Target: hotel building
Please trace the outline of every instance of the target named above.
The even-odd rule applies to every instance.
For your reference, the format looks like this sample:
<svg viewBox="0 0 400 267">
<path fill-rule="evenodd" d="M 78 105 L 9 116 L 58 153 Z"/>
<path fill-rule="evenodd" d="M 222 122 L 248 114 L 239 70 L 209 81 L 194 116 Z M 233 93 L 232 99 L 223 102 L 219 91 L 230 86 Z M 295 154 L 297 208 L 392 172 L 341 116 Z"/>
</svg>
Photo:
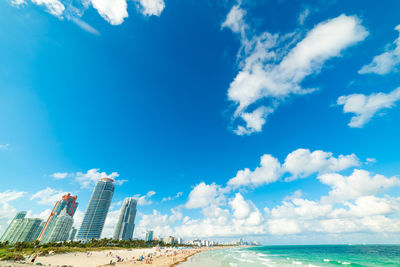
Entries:
<svg viewBox="0 0 400 267">
<path fill-rule="evenodd" d="M 101 178 L 96 184 L 92 194 L 88 205 L 80 228 L 76 237 L 77 240 L 84 240 L 99 239 L 101 235 L 107 215 L 109 208 L 113 195 L 114 189 L 113 180 L 109 178 Z"/>
<path fill-rule="evenodd" d="M 152 241 L 153 239 L 153 232 L 154 231 L 150 230 L 148 231 L 147 232 L 145 237 L 145 241 L 148 242 Z"/>
<path fill-rule="evenodd" d="M 18 213 L 13 219 L 2 236 L 0 240 L 2 243 L 7 241 L 11 244 L 18 242 L 30 242 L 36 239 L 40 229 L 42 221 L 41 219 L 31 218 L 25 218 L 26 214 L 26 210 Z"/>
<path fill-rule="evenodd" d="M 126 198 L 123 203 L 120 212 L 119 219 L 114 232 L 113 239 L 116 240 L 128 240 L 133 238 L 133 234 L 135 226 L 134 222 L 136 214 L 137 199 L 133 198 Z"/>
<path fill-rule="evenodd" d="M 38 238 L 38 240 L 44 243 L 64 241 L 68 240 L 69 233 L 73 224 L 73 217 L 78 205 L 77 201 L 77 196 L 72 196 L 68 193 L 67 195 L 62 196 L 62 199 L 56 203 L 45 225 Z"/>
</svg>

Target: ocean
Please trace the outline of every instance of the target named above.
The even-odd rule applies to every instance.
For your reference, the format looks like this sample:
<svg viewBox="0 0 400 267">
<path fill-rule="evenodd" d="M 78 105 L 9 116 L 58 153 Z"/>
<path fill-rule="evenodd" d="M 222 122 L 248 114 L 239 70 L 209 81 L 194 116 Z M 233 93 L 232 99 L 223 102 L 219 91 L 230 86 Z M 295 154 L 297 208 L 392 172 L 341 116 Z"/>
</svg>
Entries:
<svg viewBox="0 0 400 267">
<path fill-rule="evenodd" d="M 307 266 L 311 267 L 318 266 L 371 266 L 400 267 L 400 245 L 312 245 L 308 246 L 273 246 L 234 248 L 208 251 L 203 253 L 196 254 L 187 261 L 177 266 L 180 267 L 209 267 L 227 266 L 231 267 L 264 266 L 279 266 L 283 267 L 290 266 Z"/>
</svg>

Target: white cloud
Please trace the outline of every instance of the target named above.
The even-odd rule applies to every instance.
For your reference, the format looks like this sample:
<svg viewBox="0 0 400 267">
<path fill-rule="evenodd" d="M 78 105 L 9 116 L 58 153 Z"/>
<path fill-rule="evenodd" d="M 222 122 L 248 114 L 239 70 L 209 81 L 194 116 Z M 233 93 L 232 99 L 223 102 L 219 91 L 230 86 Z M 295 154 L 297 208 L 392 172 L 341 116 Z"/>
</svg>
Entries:
<svg viewBox="0 0 400 267">
<path fill-rule="evenodd" d="M 183 237 L 198 237 L 202 238 L 217 237 L 242 237 L 248 235 L 267 235 L 276 236 L 304 234 L 308 235 L 333 233 L 337 234 L 352 233 L 400 233 L 399 219 L 390 217 L 400 211 L 400 199 L 388 196 L 378 197 L 377 195 L 393 186 L 400 185 L 400 181 L 397 177 L 387 178 L 381 175 L 372 176 L 367 171 L 355 170 L 352 175 L 347 177 L 336 174 L 324 174 L 320 176 L 321 182 L 326 184 L 332 189 L 327 196 L 321 196 L 320 200 L 311 200 L 303 198 L 301 191 L 297 191 L 293 194 L 283 199 L 282 203 L 270 208 L 266 207 L 264 216 L 251 200 L 246 200 L 241 193 L 236 193 L 225 202 L 217 200 L 224 194 L 228 197 L 231 191 L 223 191 L 219 185 L 201 183 L 194 187 L 187 203 L 190 208 L 202 208 L 202 218 L 192 218 L 183 214 L 181 208 L 171 209 L 171 214 L 162 214 L 158 211 L 154 210 L 152 214 L 141 214 L 135 236 L 144 236 L 145 231 L 154 230 L 157 236 L 173 235 Z M 192 203 L 201 203 L 196 206 Z"/>
<path fill-rule="evenodd" d="M 400 179 L 396 177 L 392 177 L 388 178 L 384 176 L 379 174 L 372 176 L 368 171 L 359 169 L 355 169 L 350 176 L 344 176 L 337 173 L 329 173 L 320 175 L 318 178 L 322 183 L 329 185 L 332 189 L 329 193 L 329 199 L 336 201 L 343 201 L 349 199 L 353 199 L 358 198 L 364 196 L 372 195 L 376 195 L 387 189 L 391 187 L 400 185 Z"/>
<path fill-rule="evenodd" d="M 106 218 L 104 225 L 103 232 L 102 230 L 101 238 L 108 238 L 112 237 L 117 223 L 119 218 L 119 214 L 120 212 L 119 210 L 115 210 L 113 211 L 109 211 Z"/>
<path fill-rule="evenodd" d="M 10 0 L 12 1 L 8 1 L 13 5 L 15 6 L 19 6 L 27 3 L 26 2 L 25 0 Z"/>
<path fill-rule="evenodd" d="M 109 178 L 114 180 L 115 184 L 119 185 L 125 182 L 127 180 L 116 180 L 115 178 L 119 177 L 119 176 L 118 172 L 112 172 L 111 174 L 107 174 L 104 172 L 99 172 L 100 169 L 96 168 L 95 168 L 88 170 L 86 173 L 78 172 L 75 175 L 75 180 L 81 184 L 83 188 L 88 188 L 102 178 Z"/>
<path fill-rule="evenodd" d="M 0 144 L 0 150 L 5 150 L 9 148 L 10 146 L 10 144 Z"/>
<path fill-rule="evenodd" d="M 144 238 L 146 231 L 150 230 L 154 230 L 154 238 L 159 236 L 163 237 L 175 234 L 174 233 L 170 224 L 171 220 L 169 215 L 163 214 L 154 209 L 152 214 L 139 214 L 140 218 L 134 233 L 135 236 Z"/>
<path fill-rule="evenodd" d="M 270 213 L 273 218 L 277 219 L 286 218 L 293 219 L 300 218 L 308 220 L 315 219 L 327 216 L 332 210 L 332 205 L 328 203 L 320 203 L 316 201 L 312 201 L 300 198 L 294 198 L 290 200 L 291 201 L 286 200 L 281 203 L 283 204 L 272 209 Z"/>
<path fill-rule="evenodd" d="M 246 11 L 241 8 L 239 4 L 232 7 L 225 20 L 222 24 L 223 29 L 225 27 L 230 29 L 234 32 L 236 33 L 240 33 L 244 34 L 245 29 L 248 27 L 244 20 L 245 14 L 246 16 Z"/>
<path fill-rule="evenodd" d="M 355 154 L 345 155 L 339 155 L 336 159 L 331 152 L 326 152 L 318 150 L 312 152 L 307 149 L 298 149 L 288 154 L 283 165 L 275 158 L 272 155 L 266 154 L 261 157 L 260 166 L 253 171 L 247 168 L 238 171 L 235 177 L 231 178 L 227 183 L 228 186 L 235 188 L 242 186 L 256 187 L 275 182 L 279 180 L 286 173 L 291 175 L 284 180 L 287 181 L 291 181 L 300 178 L 307 177 L 315 173 L 338 172 L 361 164 L 358 158 Z"/>
<path fill-rule="evenodd" d="M 103 18 L 111 24 L 113 25 L 117 25 L 121 24 L 128 15 L 127 8 L 127 4 L 126 0 L 115 0 L 111 1 L 107 0 L 91 0 L 91 2 L 93 6 Z"/>
<path fill-rule="evenodd" d="M 14 217 L 17 212 L 17 211 L 14 207 L 9 204 L 9 202 L 22 198 L 26 193 L 26 192 L 19 191 L 13 190 L 7 190 L 3 192 L 0 192 L 0 233 L 2 233 L 6 228 L 11 219 Z"/>
<path fill-rule="evenodd" d="M 165 197 L 162 199 L 162 202 L 174 200 L 182 196 L 183 192 L 178 192 L 175 196 L 171 196 Z"/>
<path fill-rule="evenodd" d="M 377 162 L 375 158 L 367 158 L 366 161 L 368 163 L 376 163 Z"/>
<path fill-rule="evenodd" d="M 350 167 L 359 166 L 360 162 L 358 158 L 355 154 L 345 155 L 339 155 L 338 158 L 333 157 L 332 152 L 325 152 L 321 150 L 316 150 L 312 152 L 308 149 L 298 149 L 288 154 L 283 165 L 284 170 L 288 172 L 293 175 L 286 180 L 293 180 L 299 178 L 307 177 L 314 173 L 335 172 L 341 171 L 349 168 Z"/>
<path fill-rule="evenodd" d="M 78 207 L 75 212 L 73 219 L 74 219 L 74 223 L 73 226 L 77 229 L 79 229 L 83 220 L 84 216 L 84 212 L 80 210 L 80 208 Z"/>
<path fill-rule="evenodd" d="M 183 214 L 181 210 L 181 205 L 180 207 L 174 208 L 171 209 L 171 213 L 172 213 L 169 217 L 169 219 L 168 219 L 170 223 L 176 223 L 174 222 L 179 221 L 183 219 Z"/>
<path fill-rule="evenodd" d="M 5 202 L 0 202 L 0 231 L 1 235 L 2 233 L 6 228 L 11 219 L 14 217 L 17 212 L 17 211 L 14 207 L 9 204 Z"/>
<path fill-rule="evenodd" d="M 44 189 L 39 191 L 33 195 L 32 195 L 30 199 L 33 200 L 37 200 L 35 201 L 39 204 L 46 205 L 55 205 L 57 201 L 59 201 L 63 195 L 67 194 L 67 193 L 60 190 L 53 189 L 53 188 L 48 187 Z"/>
<path fill-rule="evenodd" d="M 278 160 L 271 155 L 266 154 L 261 157 L 260 163 L 260 167 L 257 167 L 254 171 L 250 171 L 250 169 L 246 168 L 237 172 L 236 176 L 230 179 L 227 184 L 233 187 L 246 186 L 250 186 L 255 187 L 270 183 L 275 182 L 281 177 L 282 173 L 281 166 Z"/>
<path fill-rule="evenodd" d="M 304 24 L 309 15 L 310 15 L 311 11 L 309 8 L 305 8 L 299 15 L 298 20 L 299 24 L 302 25 Z"/>
<path fill-rule="evenodd" d="M 250 113 L 246 112 L 242 113 L 241 118 L 245 121 L 246 125 L 245 127 L 240 125 L 238 127 L 234 132 L 238 135 L 249 135 L 255 132 L 259 132 L 262 130 L 262 126 L 264 125 L 266 121 L 266 117 L 274 111 L 272 108 L 264 107 L 266 106 L 261 106 Z"/>
<path fill-rule="evenodd" d="M 377 215 L 379 216 L 371 216 L 360 218 L 354 219 L 350 218 L 338 219 L 330 219 L 322 220 L 318 222 L 314 226 L 316 232 L 329 233 L 334 233 L 341 234 L 345 233 L 364 232 L 373 232 L 384 233 L 399 232 L 400 230 L 399 224 L 400 220 L 396 219 L 390 219 L 387 217 Z"/>
<path fill-rule="evenodd" d="M 301 232 L 302 230 L 298 224 L 298 221 L 295 219 L 270 219 L 272 220 L 268 220 L 268 229 L 270 234 L 275 235 L 281 235 L 296 234 Z"/>
<path fill-rule="evenodd" d="M 228 89 L 228 99 L 238 105 L 233 118 L 240 117 L 246 122 L 246 126 L 239 125 L 235 132 L 240 135 L 260 132 L 267 116 L 273 112 L 282 101 L 290 95 L 312 93 L 316 88 L 302 88 L 301 83 L 305 78 L 320 71 L 324 63 L 331 58 L 340 56 L 344 49 L 365 39 L 368 33 L 361 23 L 360 19 L 355 16 L 341 15 L 337 17 L 323 22 L 317 25 L 300 41 L 289 51 L 284 47 L 279 47 L 289 37 L 274 35 L 266 32 L 248 39 L 245 33 L 247 27 L 244 21 L 245 12 L 239 5 L 235 5 L 231 10 L 222 26 L 230 28 L 235 33 L 241 32 L 243 57 L 240 70 Z M 266 108 L 263 104 L 256 114 L 246 111 L 249 106 L 265 98 L 272 102 Z M 293 41 L 298 37 L 295 34 Z"/>
<path fill-rule="evenodd" d="M 90 25 L 86 22 L 79 18 L 72 17 L 71 20 L 73 22 L 78 26 L 85 31 L 95 35 L 100 35 L 99 31 L 92 26 Z"/>
<path fill-rule="evenodd" d="M 53 209 L 47 209 L 38 214 L 34 214 L 32 211 L 32 210 L 27 211 L 27 213 L 26 217 L 29 218 L 38 218 L 44 220 L 42 221 L 47 221 L 47 220 L 49 217 L 52 210 Z"/>
<path fill-rule="evenodd" d="M 141 195 L 136 195 L 133 197 L 137 198 L 137 204 L 140 205 L 149 205 L 153 203 L 150 199 L 152 196 L 156 194 L 156 192 L 154 191 L 149 191 L 146 195 L 140 196 Z"/>
<path fill-rule="evenodd" d="M 114 184 L 117 185 L 121 185 L 128 181 L 129 180 L 121 179 L 115 179 L 120 176 L 118 172 L 110 172 L 112 173 L 108 174 L 105 172 L 100 172 L 100 169 L 96 168 L 92 168 L 94 169 L 89 169 L 86 173 L 80 172 L 73 173 L 63 172 L 57 172 L 51 175 L 54 179 L 60 180 L 62 179 L 71 178 L 75 180 L 77 182 L 84 188 L 89 188 L 98 181 L 103 178 L 109 178 L 114 180 Z"/>
<path fill-rule="evenodd" d="M 382 75 L 387 74 L 393 71 L 396 71 L 398 66 L 400 62 L 400 35 L 394 42 L 391 49 L 387 49 L 387 51 L 379 55 L 374 57 L 371 63 L 365 65 L 360 69 L 358 73 L 360 74 L 373 73 Z M 394 28 L 400 33 L 400 24 Z"/>
<path fill-rule="evenodd" d="M 233 211 L 233 215 L 238 219 L 243 219 L 248 217 L 250 213 L 250 205 L 245 201 L 243 197 L 240 193 L 236 193 L 235 198 L 229 202 L 230 206 L 231 206 Z"/>
<path fill-rule="evenodd" d="M 0 193 L 0 203 L 7 203 L 14 200 L 22 198 L 26 193 L 27 192 L 12 190 L 7 190 L 5 191 Z"/>
<path fill-rule="evenodd" d="M 251 201 L 246 201 L 240 193 L 236 193 L 235 196 L 229 203 L 232 209 L 234 218 L 237 219 L 237 223 L 240 225 L 256 226 L 260 225 L 263 221 L 264 219 L 262 215 L 256 207 Z"/>
<path fill-rule="evenodd" d="M 114 180 L 114 184 L 120 186 L 124 184 L 126 182 L 128 182 L 128 180 L 124 179 L 120 180 Z"/>
<path fill-rule="evenodd" d="M 63 172 L 57 172 L 51 175 L 54 179 L 55 179 L 59 180 L 67 178 L 69 175 L 69 173 L 65 172 L 61 173 Z"/>
<path fill-rule="evenodd" d="M 270 211 L 266 207 L 266 211 L 269 216 L 266 220 L 269 233 L 273 235 L 280 235 L 320 233 L 339 233 L 374 232 L 387 233 L 400 231 L 398 224 L 400 220 L 396 219 L 391 219 L 389 216 L 400 210 L 400 198 L 394 198 L 386 196 L 382 199 L 371 195 L 365 196 L 361 196 L 357 194 L 352 196 L 354 200 L 348 200 L 334 199 L 330 203 L 327 196 L 322 196 L 320 201 L 313 201 L 300 198 L 287 198 L 279 205 L 275 207 Z M 339 201 L 345 207 L 335 207 L 335 201 Z"/>
<path fill-rule="evenodd" d="M 181 224 L 173 229 L 177 235 L 187 237 L 213 237 L 220 236 L 224 237 L 229 236 L 243 236 L 251 234 L 267 234 L 266 227 L 264 222 L 264 218 L 261 213 L 252 202 L 244 199 L 242 195 L 238 193 L 229 202 L 229 207 L 232 207 L 233 215 L 228 208 L 223 208 L 212 204 L 203 208 L 202 212 L 204 216 L 202 219 L 194 219 L 187 217 L 185 217 Z"/>
<path fill-rule="evenodd" d="M 48 12 L 53 15 L 61 18 L 63 13 L 65 9 L 65 7 L 60 1 L 56 0 L 30 0 L 35 4 L 45 6 Z"/>
<path fill-rule="evenodd" d="M 220 188 L 221 187 L 215 184 L 215 183 L 208 185 L 203 182 L 201 182 L 201 183 L 195 186 L 192 190 L 189 195 L 189 199 L 185 206 L 185 207 L 189 209 L 202 208 L 207 206 L 211 204 L 220 203 L 222 199 Z"/>
<path fill-rule="evenodd" d="M 362 217 L 380 215 L 389 215 L 399 210 L 400 206 L 399 205 L 399 201 L 394 199 L 386 198 L 379 198 L 372 195 L 364 196 L 358 198 L 352 203 L 345 203 L 348 208 L 347 215 L 345 212 L 343 215 L 353 216 L 358 217 Z"/>
<path fill-rule="evenodd" d="M 343 105 L 343 113 L 353 113 L 356 115 L 351 118 L 351 120 L 347 125 L 353 128 L 361 128 L 375 116 L 379 112 L 384 109 L 392 108 L 396 102 L 400 100 L 400 87 L 387 94 L 381 92 L 369 95 L 359 94 L 353 94 L 339 97 L 337 101 L 337 105 Z"/>
<path fill-rule="evenodd" d="M 164 0 L 135 0 L 139 5 L 140 12 L 144 15 L 147 16 L 155 15 L 156 16 L 160 16 L 165 7 L 165 3 Z"/>
<path fill-rule="evenodd" d="M 82 29 L 92 34 L 99 35 L 99 32 L 93 27 L 84 21 L 80 19 L 86 10 L 91 6 L 108 22 L 113 25 L 118 25 L 124 22 L 124 21 L 128 16 L 128 10 L 127 12 L 128 5 L 127 0 L 87 0 L 77 1 L 55 0 L 10 0 L 11 5 L 20 7 L 24 5 L 28 2 L 41 6 L 44 6 L 49 13 L 61 19 L 71 20 Z M 164 0 L 133 0 L 137 3 L 136 5 L 141 13 L 146 16 L 152 16 L 150 15 L 160 16 L 165 7 Z"/>
<path fill-rule="evenodd" d="M 117 207 L 121 207 L 122 203 L 123 205 L 123 200 L 119 200 L 121 201 L 111 203 L 110 208 L 111 210 Z"/>
</svg>

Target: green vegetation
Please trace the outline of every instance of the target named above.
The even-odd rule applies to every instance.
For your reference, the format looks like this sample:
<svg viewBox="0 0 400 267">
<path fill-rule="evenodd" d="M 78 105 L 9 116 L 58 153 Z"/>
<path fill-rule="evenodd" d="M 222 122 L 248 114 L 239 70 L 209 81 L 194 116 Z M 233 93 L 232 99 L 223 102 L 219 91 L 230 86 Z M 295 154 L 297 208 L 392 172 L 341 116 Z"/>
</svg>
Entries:
<svg viewBox="0 0 400 267">
<path fill-rule="evenodd" d="M 143 240 L 132 240 L 122 241 L 104 238 L 100 240 L 93 240 L 86 242 L 76 241 L 40 244 L 37 240 L 33 242 L 18 242 L 11 245 L 7 242 L 0 243 L 0 260 L 14 260 L 16 256 L 20 259 L 24 259 L 24 256 L 34 254 L 47 255 L 51 251 L 55 253 L 82 252 L 100 250 L 129 248 L 149 248 L 157 245 L 164 246 L 178 246 L 176 245 L 167 245 L 159 241 L 146 242 Z"/>
</svg>

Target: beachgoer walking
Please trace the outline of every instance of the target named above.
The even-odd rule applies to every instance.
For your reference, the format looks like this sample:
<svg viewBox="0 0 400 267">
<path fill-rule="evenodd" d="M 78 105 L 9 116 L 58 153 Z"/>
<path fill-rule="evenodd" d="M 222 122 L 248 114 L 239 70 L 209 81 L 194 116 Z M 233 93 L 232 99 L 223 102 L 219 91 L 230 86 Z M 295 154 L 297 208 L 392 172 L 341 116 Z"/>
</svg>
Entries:
<svg viewBox="0 0 400 267">
<path fill-rule="evenodd" d="M 31 264 L 35 264 L 34 263 L 37 257 L 37 255 L 35 255 L 32 257 Z"/>
</svg>

